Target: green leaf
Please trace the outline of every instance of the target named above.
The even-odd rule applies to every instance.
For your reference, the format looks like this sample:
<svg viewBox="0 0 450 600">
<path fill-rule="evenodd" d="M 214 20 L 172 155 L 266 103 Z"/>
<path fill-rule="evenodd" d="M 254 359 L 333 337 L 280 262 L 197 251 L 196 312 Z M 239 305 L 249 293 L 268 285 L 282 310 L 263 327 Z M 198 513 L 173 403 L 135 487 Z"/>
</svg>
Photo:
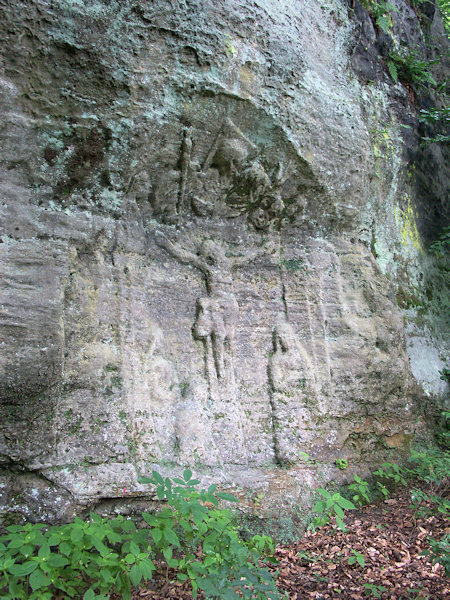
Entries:
<svg viewBox="0 0 450 600">
<path fill-rule="evenodd" d="M 136 557 L 140 552 L 140 550 L 137 544 L 133 541 L 130 544 L 130 552 L 134 554 Z"/>
<path fill-rule="evenodd" d="M 141 582 L 142 578 L 142 571 L 140 565 L 135 564 L 132 568 L 129 575 L 131 580 L 131 581 L 135 587 L 136 586 Z"/>
<path fill-rule="evenodd" d="M 178 484 L 184 486 L 185 482 L 184 480 L 180 478 L 174 477 L 173 480 L 173 482 Z"/>
<path fill-rule="evenodd" d="M 51 552 L 50 549 L 49 545 L 46 544 L 41 546 L 38 552 L 38 557 L 42 559 L 45 559 L 49 557 Z"/>
<path fill-rule="evenodd" d="M 83 537 L 84 533 L 83 529 L 79 528 L 73 528 L 70 534 L 70 537 L 73 543 L 75 544 L 80 541 Z"/>
<path fill-rule="evenodd" d="M 109 531 L 111 532 L 107 532 L 107 538 L 111 544 L 116 544 L 121 542 L 122 538 L 119 534 L 113 531 Z"/>
<path fill-rule="evenodd" d="M 14 564 L 15 560 L 14 558 L 8 558 L 4 560 L 2 567 L 3 570 L 10 570 L 10 567 Z"/>
<path fill-rule="evenodd" d="M 67 556 L 69 556 L 70 555 L 72 551 L 72 547 L 68 542 L 64 541 L 60 543 L 58 548 L 59 552 Z"/>
<path fill-rule="evenodd" d="M 157 544 L 158 544 L 162 537 L 162 533 L 161 529 L 157 528 L 153 528 L 151 531 L 151 535 L 156 545 Z"/>
<path fill-rule="evenodd" d="M 156 483 L 161 484 L 159 485 L 164 485 L 164 480 L 163 478 L 157 471 L 153 470 L 152 473 L 152 477 Z"/>
<path fill-rule="evenodd" d="M 188 482 L 192 477 L 192 473 L 190 469 L 186 469 L 183 473 L 183 477 L 185 482 Z"/>
<path fill-rule="evenodd" d="M 49 557 L 47 562 L 51 567 L 55 567 L 58 568 L 66 566 L 69 562 L 66 557 L 59 555 L 61 554 L 52 553 Z"/>
<path fill-rule="evenodd" d="M 37 569 L 30 575 L 29 582 L 31 587 L 34 591 L 43 587 L 51 583 L 51 579 L 43 573 L 41 569 Z"/>
<path fill-rule="evenodd" d="M 238 502 L 239 500 L 233 495 L 229 493 L 223 492 L 219 492 L 215 495 L 221 499 L 226 500 L 232 502 Z"/>
<path fill-rule="evenodd" d="M 329 499 L 332 497 L 330 493 L 326 490 L 322 488 L 319 488 L 318 491 L 324 498 Z"/>
<path fill-rule="evenodd" d="M 335 513 L 342 519 L 345 517 L 344 512 L 342 508 L 337 504 L 333 506 Z"/>
<path fill-rule="evenodd" d="M 177 536 L 173 530 L 169 528 L 165 529 L 164 530 L 164 538 L 171 544 L 176 546 L 180 546 L 179 540 Z"/>
<path fill-rule="evenodd" d="M 145 484 L 150 484 L 154 483 L 154 479 L 140 474 L 139 472 L 137 477 L 138 483 Z"/>
<path fill-rule="evenodd" d="M 351 510 L 356 508 L 354 504 L 349 500 L 339 495 L 339 496 L 336 500 L 339 505 L 346 510 Z"/>
<path fill-rule="evenodd" d="M 53 534 L 49 537 L 48 541 L 48 545 L 51 546 L 57 546 L 59 543 L 61 538 L 59 535 Z"/>
<path fill-rule="evenodd" d="M 38 563 L 33 561 L 28 561 L 21 564 L 12 564 L 9 568 L 9 572 L 14 575 L 18 577 L 24 577 L 30 574 L 38 567 Z"/>
<path fill-rule="evenodd" d="M 94 539 L 93 541 L 93 545 L 97 550 L 100 554 L 102 557 L 106 556 L 110 553 L 110 549 L 98 539 Z"/>
<path fill-rule="evenodd" d="M 24 544 L 24 540 L 22 536 L 20 536 L 12 538 L 8 545 L 8 549 L 14 549 L 21 548 Z"/>
<path fill-rule="evenodd" d="M 91 588 L 89 588 L 85 593 L 83 597 L 83 600 L 94 600 L 96 595 L 93 589 Z"/>
<path fill-rule="evenodd" d="M 376 19 L 376 23 L 384 33 L 388 34 L 390 29 L 391 23 L 389 16 L 385 15 L 381 16 Z"/>
<path fill-rule="evenodd" d="M 152 579 L 153 571 L 157 570 L 153 562 L 149 559 L 145 559 L 140 562 L 143 576 L 146 579 Z"/>
<path fill-rule="evenodd" d="M 387 66 L 389 73 L 396 84 L 398 81 L 398 71 L 397 67 L 393 61 L 392 60 L 388 60 L 387 62 Z"/>
</svg>

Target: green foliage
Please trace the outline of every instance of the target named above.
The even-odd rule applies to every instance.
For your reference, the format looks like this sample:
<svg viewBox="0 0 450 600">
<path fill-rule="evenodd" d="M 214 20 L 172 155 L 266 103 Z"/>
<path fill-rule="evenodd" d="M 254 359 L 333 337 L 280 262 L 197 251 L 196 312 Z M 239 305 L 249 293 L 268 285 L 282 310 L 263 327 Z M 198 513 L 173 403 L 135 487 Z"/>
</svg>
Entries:
<svg viewBox="0 0 450 600">
<path fill-rule="evenodd" d="M 387 1 L 383 0 L 361 0 L 361 3 L 369 13 L 376 24 L 383 32 L 387 34 L 392 26 L 392 19 L 391 12 L 398 12 L 398 10 L 394 5 Z"/>
<path fill-rule="evenodd" d="M 295 258 L 287 259 L 281 258 L 279 264 L 280 266 L 284 267 L 287 271 L 291 272 L 295 272 L 301 270 L 305 271 L 307 270 L 303 263 L 303 261 L 304 260 Z"/>
<path fill-rule="evenodd" d="M 438 0 L 438 4 L 447 33 L 450 33 L 450 0 Z"/>
<path fill-rule="evenodd" d="M 389 53 L 389 58 L 387 65 L 390 75 L 396 83 L 399 80 L 413 84 L 438 86 L 429 69 L 430 66 L 440 61 L 436 60 L 428 62 L 419 58 L 416 50 L 401 50 L 397 51 L 393 50 Z"/>
<path fill-rule="evenodd" d="M 441 488 L 443 484 L 450 476 L 450 452 L 447 450 L 441 450 L 438 446 L 421 450 L 412 450 L 410 460 L 411 467 L 408 471 L 408 473 L 427 483 L 434 494 Z"/>
<path fill-rule="evenodd" d="M 421 109 L 419 115 L 419 121 L 432 123 L 441 122 L 446 125 L 450 125 L 450 108 L 447 107 L 441 108 L 434 107 L 436 108 L 425 109 Z"/>
<path fill-rule="evenodd" d="M 319 488 L 317 491 L 321 498 L 313 507 L 313 511 L 315 514 L 312 524 L 313 529 L 324 526 L 329 522 L 331 517 L 335 517 L 337 526 L 343 531 L 347 531 L 344 521 L 344 510 L 351 510 L 356 508 L 354 504 L 337 492 L 333 494 L 323 488 Z"/>
<path fill-rule="evenodd" d="M 150 526 L 150 533 L 157 551 L 162 552 L 168 565 L 178 570 L 180 582 L 190 578 L 195 599 L 200 588 L 208 599 L 219 598 L 234 599 L 232 598 L 276 599 L 280 597 L 271 574 L 268 570 L 259 566 L 259 561 L 262 555 L 271 554 L 274 548 L 272 539 L 267 536 L 254 536 L 245 542 L 240 537 L 230 511 L 218 508 L 218 499 L 234 502 L 238 501 L 231 494 L 216 492 L 217 485 L 212 485 L 206 490 L 197 491 L 196 487 L 200 482 L 192 478 L 192 472 L 188 469 L 183 473 L 183 478 L 165 479 L 154 470 L 151 478 L 140 477 L 141 482 L 155 484 L 158 500 L 167 500 L 168 507 L 156 515 L 144 513 L 143 517 Z M 181 558 L 175 556 L 178 548 L 182 548 Z M 201 545 L 203 555 L 198 557 L 198 549 Z M 207 508 L 208 503 L 216 508 Z"/>
<path fill-rule="evenodd" d="M 366 595 L 372 595 L 377 598 L 381 598 L 382 597 L 381 593 L 387 591 L 387 588 L 381 585 L 378 585 L 365 583 L 364 586 Z"/>
<path fill-rule="evenodd" d="M 384 498 L 385 499 L 389 498 L 390 497 L 390 493 L 388 488 L 380 481 L 376 481 L 376 485 L 378 490 Z"/>
<path fill-rule="evenodd" d="M 450 109 L 447 107 L 440 108 L 436 107 L 431 109 L 421 109 L 419 115 L 419 122 L 426 123 L 438 124 L 444 127 L 448 128 L 450 121 Z M 450 228 L 446 227 L 441 235 L 444 239 L 438 239 L 430 248 L 433 253 L 438 253 L 446 247 L 450 242 Z M 428 144 L 438 142 L 446 142 L 450 141 L 450 135 L 444 133 L 440 133 L 432 137 L 422 136 L 421 146 L 423 147 Z M 433 246 L 435 251 L 432 250 Z"/>
<path fill-rule="evenodd" d="M 66 525 L 50 527 L 28 523 L 24 526 L 11 526 L 7 528 L 8 533 L 0 537 L 0 590 L 4 599 L 50 600 L 55 595 L 63 593 L 65 597 L 89 600 L 101 600 L 114 591 L 125 599 L 130 598 L 131 585 L 152 577 L 155 566 L 151 559 L 152 553 L 145 532 L 138 532 L 134 523 L 120 516 L 110 521 L 92 513 L 89 521 L 84 521 L 77 517 L 74 522 Z"/>
<path fill-rule="evenodd" d="M 359 564 L 361 568 L 364 568 L 365 564 L 365 558 L 363 554 L 354 549 L 351 549 L 352 554 L 348 559 L 348 563 L 349 565 L 353 565 L 357 563 Z"/>
<path fill-rule="evenodd" d="M 360 506 L 370 503 L 370 490 L 369 483 L 366 481 L 361 479 L 358 475 L 354 475 L 354 483 L 349 485 L 349 490 L 354 493 L 352 498 L 354 502 Z"/>
<path fill-rule="evenodd" d="M 450 576 L 450 535 L 447 534 L 445 537 L 440 540 L 436 540 L 432 538 L 429 539 L 430 548 L 423 551 L 420 555 L 429 556 L 433 564 L 439 563 L 443 566 L 445 570 L 446 576 Z"/>
<path fill-rule="evenodd" d="M 438 257 L 444 256 L 445 254 L 449 252 L 450 248 L 450 227 L 445 227 L 442 231 L 437 240 L 430 245 L 429 250 L 431 253 Z"/>
<path fill-rule="evenodd" d="M 442 411 L 440 423 L 435 435 L 438 443 L 444 450 L 450 448 L 450 411 Z M 444 370 L 438 372 L 441 374 L 440 380 L 441 379 L 448 382 L 450 381 L 450 370 L 447 368 L 442 369 Z"/>
<path fill-rule="evenodd" d="M 335 465 L 336 465 L 338 469 L 343 470 L 347 469 L 348 465 L 348 460 L 344 459 L 336 459 L 335 461 Z"/>
<path fill-rule="evenodd" d="M 384 462 L 380 468 L 373 473 L 374 475 L 382 480 L 390 481 L 397 485 L 407 485 L 406 476 L 404 471 L 398 464 L 394 463 Z"/>
<path fill-rule="evenodd" d="M 138 530 L 133 522 L 120 516 L 110 521 L 92 513 L 89 522 L 76 518 L 73 523 L 57 527 L 41 525 L 12 526 L 7 529 L 8 533 L 0 538 L 0 592 L 2 600 L 49 600 L 61 593 L 66 597 L 87 600 L 105 600 L 114 592 L 126 600 L 131 597 L 131 587 L 151 578 L 156 568 L 154 559 L 164 559 L 169 567 L 177 568 L 180 581 L 190 579 L 195 598 L 199 589 L 203 590 L 205 598 L 277 600 L 280 596 L 271 573 L 259 565 L 260 557 L 273 554 L 274 542 L 267 536 L 256 535 L 244 542 L 240 537 L 228 510 L 218 508 L 219 499 L 232 502 L 237 501 L 231 494 L 216 492 L 216 485 L 212 485 L 206 490 L 197 491 L 198 480 L 193 479 L 191 471 L 186 469 L 182 478 L 164 478 L 154 470 L 151 478 L 140 477 L 140 481 L 154 484 L 159 499 L 168 505 L 156 515 L 144 513 L 143 518 L 150 527 Z"/>
</svg>

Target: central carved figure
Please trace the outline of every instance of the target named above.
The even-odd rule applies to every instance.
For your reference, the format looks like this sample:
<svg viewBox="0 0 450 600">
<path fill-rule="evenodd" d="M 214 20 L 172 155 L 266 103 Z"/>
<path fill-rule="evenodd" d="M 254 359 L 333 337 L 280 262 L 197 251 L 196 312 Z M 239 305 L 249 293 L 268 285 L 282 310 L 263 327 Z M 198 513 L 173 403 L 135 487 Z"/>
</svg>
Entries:
<svg viewBox="0 0 450 600">
<path fill-rule="evenodd" d="M 233 292 L 232 269 L 239 264 L 248 261 L 248 257 L 234 257 L 230 259 L 219 245 L 211 240 L 205 240 L 200 246 L 196 254 L 170 242 L 163 234 L 157 234 L 157 241 L 165 250 L 182 263 L 193 265 L 201 271 L 205 278 L 208 296 L 199 298 L 197 302 L 196 320 L 192 329 L 194 338 L 203 341 L 205 345 L 207 374 L 210 380 L 212 370 L 218 380 L 224 380 L 228 374 L 231 378 L 233 374 L 232 357 L 232 350 L 235 329 L 239 311 L 239 307 Z"/>
</svg>

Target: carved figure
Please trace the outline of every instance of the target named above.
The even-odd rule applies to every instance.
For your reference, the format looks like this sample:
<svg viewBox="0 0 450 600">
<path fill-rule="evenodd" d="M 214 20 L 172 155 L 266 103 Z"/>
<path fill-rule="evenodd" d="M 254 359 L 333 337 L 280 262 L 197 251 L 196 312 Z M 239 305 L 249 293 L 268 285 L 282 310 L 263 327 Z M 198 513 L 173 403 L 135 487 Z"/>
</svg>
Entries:
<svg viewBox="0 0 450 600">
<path fill-rule="evenodd" d="M 311 405 L 315 404 L 317 396 L 313 365 L 308 353 L 299 340 L 291 325 L 286 322 L 281 322 L 275 326 L 273 334 L 273 354 L 270 359 L 268 367 L 273 415 L 274 447 L 277 460 L 280 464 L 295 462 L 298 458 L 304 442 L 302 438 L 305 434 Z"/>
<path fill-rule="evenodd" d="M 194 337 L 204 341 L 206 348 L 207 360 L 212 355 L 217 378 L 221 379 L 225 376 L 226 366 L 226 355 L 231 356 L 235 329 L 239 308 L 232 287 L 231 269 L 239 260 L 231 261 L 225 254 L 218 244 L 210 240 L 203 241 L 197 255 L 171 242 L 160 233 L 157 237 L 157 242 L 182 263 L 193 265 L 201 271 L 205 278 L 208 296 L 197 300 L 197 315 L 193 330 Z"/>
<path fill-rule="evenodd" d="M 197 300 L 197 309 L 196 320 L 193 327 L 193 338 L 202 340 L 205 344 L 208 379 L 213 371 L 218 380 L 223 380 L 227 373 L 232 377 L 232 359 L 234 335 L 239 311 L 239 307 L 233 291 L 232 269 L 244 263 L 248 263 L 256 256 L 266 251 L 261 249 L 243 256 L 228 257 L 219 244 L 211 240 L 204 240 L 198 248 L 197 254 L 169 241 L 162 233 L 156 233 L 156 242 L 175 258 L 184 264 L 190 264 L 199 269 L 204 276 L 208 295 Z"/>
<path fill-rule="evenodd" d="M 273 227 L 279 228 L 293 219 L 299 211 L 301 199 L 300 188 L 304 183 L 295 160 L 291 159 L 277 148 L 266 149 L 252 142 L 230 118 L 226 117 L 222 121 L 209 145 L 205 147 L 205 140 L 196 138 L 194 126 L 183 127 L 179 157 L 176 165 L 172 165 L 152 187 L 148 195 L 155 215 L 170 223 L 177 223 L 189 218 L 192 213 L 199 217 L 223 217 L 230 218 L 245 216 L 256 229 L 263 230 Z"/>
</svg>

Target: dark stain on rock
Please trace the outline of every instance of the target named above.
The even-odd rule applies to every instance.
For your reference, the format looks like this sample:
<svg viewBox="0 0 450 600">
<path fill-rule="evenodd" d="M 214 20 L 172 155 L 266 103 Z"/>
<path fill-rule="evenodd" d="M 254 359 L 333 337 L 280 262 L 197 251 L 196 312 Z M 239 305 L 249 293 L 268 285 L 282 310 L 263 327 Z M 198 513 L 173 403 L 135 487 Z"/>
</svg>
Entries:
<svg viewBox="0 0 450 600">
<path fill-rule="evenodd" d="M 76 188 L 82 188 L 85 180 L 95 167 L 101 162 L 110 146 L 111 138 L 111 133 L 108 128 L 92 128 L 86 137 L 75 140 L 76 148 L 69 160 L 67 166 L 67 174 L 66 178 L 60 179 L 56 185 L 55 192 L 58 195 L 62 193 L 68 195 Z M 102 175 L 103 179 L 107 178 L 109 181 L 109 174 L 105 170 Z"/>
</svg>

